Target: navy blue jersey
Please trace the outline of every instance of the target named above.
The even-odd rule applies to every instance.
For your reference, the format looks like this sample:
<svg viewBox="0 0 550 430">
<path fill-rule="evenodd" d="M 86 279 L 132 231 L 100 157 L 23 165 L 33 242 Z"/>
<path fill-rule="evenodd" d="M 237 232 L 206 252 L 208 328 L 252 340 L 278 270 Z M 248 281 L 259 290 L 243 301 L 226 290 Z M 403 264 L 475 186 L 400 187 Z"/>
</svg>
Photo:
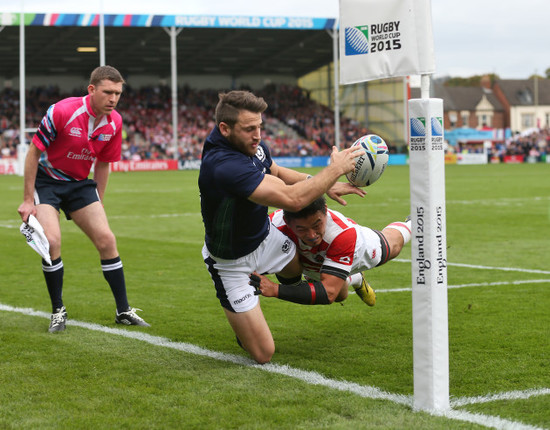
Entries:
<svg viewBox="0 0 550 430">
<path fill-rule="evenodd" d="M 271 172 L 272 160 L 267 146 L 261 142 L 254 158 L 237 151 L 221 134 L 217 126 L 206 139 L 203 149 L 198 183 L 200 191 L 202 216 L 205 229 L 205 242 L 210 254 L 225 259 L 236 259 L 248 254 L 256 249 L 269 233 L 268 207 L 251 202 L 248 198 L 262 181 L 265 175 Z"/>
</svg>

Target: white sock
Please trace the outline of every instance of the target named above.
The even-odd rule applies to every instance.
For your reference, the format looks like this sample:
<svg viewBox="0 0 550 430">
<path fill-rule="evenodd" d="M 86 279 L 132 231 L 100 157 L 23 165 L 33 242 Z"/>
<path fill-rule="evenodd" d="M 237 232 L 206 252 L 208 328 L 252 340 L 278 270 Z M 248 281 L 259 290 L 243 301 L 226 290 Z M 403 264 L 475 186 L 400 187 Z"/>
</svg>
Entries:
<svg viewBox="0 0 550 430">
<path fill-rule="evenodd" d="M 351 275 L 347 278 L 348 286 L 350 285 L 354 287 L 354 288 L 359 287 L 362 285 L 362 278 L 361 273 L 357 273 L 352 275 Z"/>
<path fill-rule="evenodd" d="M 406 244 L 410 241 L 411 237 L 411 235 L 412 223 L 410 219 L 408 221 L 404 222 L 394 222 L 385 227 L 386 228 L 390 228 L 395 229 L 399 231 L 403 237 L 404 241 L 404 244 Z"/>
</svg>

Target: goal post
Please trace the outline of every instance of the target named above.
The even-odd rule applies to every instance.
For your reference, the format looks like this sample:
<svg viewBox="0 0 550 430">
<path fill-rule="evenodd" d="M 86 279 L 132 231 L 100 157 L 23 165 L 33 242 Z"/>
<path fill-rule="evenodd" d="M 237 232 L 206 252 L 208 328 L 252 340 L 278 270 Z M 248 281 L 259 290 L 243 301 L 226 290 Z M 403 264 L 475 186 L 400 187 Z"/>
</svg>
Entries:
<svg viewBox="0 0 550 430">
<path fill-rule="evenodd" d="M 409 100 L 407 129 L 405 134 L 409 136 L 410 196 L 412 227 L 411 247 L 413 350 L 414 393 L 414 408 L 421 410 L 449 410 L 449 367 L 447 289 L 445 190 L 443 136 L 443 100 L 429 98 L 429 77 L 435 70 L 430 0 L 340 0 L 340 82 L 345 85 L 371 80 L 413 75 L 422 75 L 422 98 Z"/>
<path fill-rule="evenodd" d="M 425 410 L 444 410 L 449 408 L 449 376 L 447 278 L 445 185 L 443 137 L 443 100 L 427 98 L 409 100 L 409 151 L 411 216 L 412 224 L 411 253 L 413 346 L 414 398 L 414 408 Z"/>
</svg>

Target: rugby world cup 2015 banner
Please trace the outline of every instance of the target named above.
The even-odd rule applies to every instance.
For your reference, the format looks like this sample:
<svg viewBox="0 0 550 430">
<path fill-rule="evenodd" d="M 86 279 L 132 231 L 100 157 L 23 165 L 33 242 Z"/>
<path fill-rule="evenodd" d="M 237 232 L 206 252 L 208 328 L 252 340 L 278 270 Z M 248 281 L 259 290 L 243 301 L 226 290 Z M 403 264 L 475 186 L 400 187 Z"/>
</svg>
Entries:
<svg viewBox="0 0 550 430">
<path fill-rule="evenodd" d="M 294 17 L 276 16 L 240 16 L 212 15 L 156 15 L 134 14 L 104 14 L 104 25 L 110 27 L 172 27 L 170 26 L 193 28 L 240 28 L 311 30 L 334 29 L 335 18 Z M 24 13 L 25 25 L 40 26 L 99 26 L 100 14 L 93 13 L 85 14 L 55 13 Z M 20 14 L 12 13 L 0 13 L 0 25 L 20 25 Z"/>
<path fill-rule="evenodd" d="M 430 0 L 340 0 L 340 83 L 349 84 L 371 80 L 402 76 L 433 73 L 435 69 Z"/>
</svg>

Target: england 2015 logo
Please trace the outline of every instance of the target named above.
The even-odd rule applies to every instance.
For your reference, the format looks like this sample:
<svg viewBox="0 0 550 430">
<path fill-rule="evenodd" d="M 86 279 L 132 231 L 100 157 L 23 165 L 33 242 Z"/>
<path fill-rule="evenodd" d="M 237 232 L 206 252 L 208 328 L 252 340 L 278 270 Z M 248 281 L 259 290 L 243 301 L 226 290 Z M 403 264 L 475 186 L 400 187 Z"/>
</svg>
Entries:
<svg viewBox="0 0 550 430">
<path fill-rule="evenodd" d="M 345 56 L 359 55 L 387 51 L 398 50 L 402 47 L 399 29 L 400 25 L 400 21 L 392 21 L 384 23 L 364 25 L 349 27 L 345 28 Z"/>
</svg>

